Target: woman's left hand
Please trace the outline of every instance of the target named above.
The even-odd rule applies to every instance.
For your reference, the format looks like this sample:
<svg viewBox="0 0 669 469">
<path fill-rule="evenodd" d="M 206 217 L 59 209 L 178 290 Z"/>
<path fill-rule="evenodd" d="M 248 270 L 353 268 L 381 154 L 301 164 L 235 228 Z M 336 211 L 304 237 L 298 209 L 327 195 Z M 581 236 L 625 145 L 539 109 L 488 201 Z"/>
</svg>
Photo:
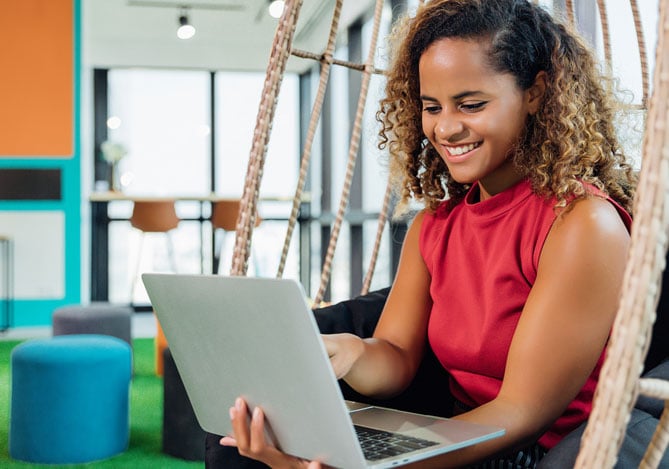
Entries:
<svg viewBox="0 0 669 469">
<path fill-rule="evenodd" d="M 233 436 L 223 437 L 220 441 L 220 445 L 236 447 L 241 455 L 260 461 L 273 468 L 294 468 L 321 469 L 321 464 L 317 461 L 311 462 L 285 454 L 272 445 L 266 442 L 264 430 L 264 414 L 261 408 L 255 407 L 249 426 L 247 419 L 248 412 L 246 402 L 241 398 L 237 398 L 235 406 L 230 408 L 230 414 L 233 430 Z"/>
</svg>

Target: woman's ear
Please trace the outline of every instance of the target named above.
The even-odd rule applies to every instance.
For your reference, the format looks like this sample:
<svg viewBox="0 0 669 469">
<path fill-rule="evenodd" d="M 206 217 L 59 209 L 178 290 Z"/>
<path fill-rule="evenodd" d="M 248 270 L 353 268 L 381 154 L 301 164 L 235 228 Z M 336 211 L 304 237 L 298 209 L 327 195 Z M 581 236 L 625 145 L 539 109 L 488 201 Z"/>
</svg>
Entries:
<svg viewBox="0 0 669 469">
<path fill-rule="evenodd" d="M 545 71 L 540 71 L 536 76 L 533 84 L 526 92 L 529 115 L 533 115 L 536 114 L 542 104 L 547 85 L 547 75 Z"/>
</svg>

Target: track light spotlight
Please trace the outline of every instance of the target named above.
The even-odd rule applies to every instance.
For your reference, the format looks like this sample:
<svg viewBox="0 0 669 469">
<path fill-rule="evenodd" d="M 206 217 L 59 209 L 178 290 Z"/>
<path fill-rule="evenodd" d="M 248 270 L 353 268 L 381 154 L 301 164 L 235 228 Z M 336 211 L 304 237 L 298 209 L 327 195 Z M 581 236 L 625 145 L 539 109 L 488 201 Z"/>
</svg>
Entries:
<svg viewBox="0 0 669 469">
<path fill-rule="evenodd" d="M 283 12 L 283 10 L 285 5 L 285 1 L 283 0 L 270 0 L 270 3 L 268 9 L 270 16 L 271 16 L 275 18 L 280 18 Z"/>
<path fill-rule="evenodd" d="M 179 26 L 177 30 L 177 37 L 184 40 L 192 38 L 196 32 L 195 28 L 189 22 L 186 8 L 182 10 L 178 19 Z"/>
</svg>

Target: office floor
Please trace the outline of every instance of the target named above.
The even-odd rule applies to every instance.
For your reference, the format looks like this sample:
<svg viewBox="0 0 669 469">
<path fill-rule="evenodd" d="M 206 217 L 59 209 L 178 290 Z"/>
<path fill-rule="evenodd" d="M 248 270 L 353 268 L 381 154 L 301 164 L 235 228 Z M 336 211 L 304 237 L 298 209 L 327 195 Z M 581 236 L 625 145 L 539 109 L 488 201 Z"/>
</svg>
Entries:
<svg viewBox="0 0 669 469">
<path fill-rule="evenodd" d="M 142 312 L 138 313 L 133 313 L 132 320 L 131 330 L 133 338 L 151 338 L 156 336 L 156 324 L 154 315 L 149 312 Z M 51 336 L 51 327 L 47 326 L 41 326 L 37 327 L 27 327 L 11 328 L 4 332 L 0 332 L 0 340 L 21 340 L 33 338 L 47 337 Z"/>
</svg>

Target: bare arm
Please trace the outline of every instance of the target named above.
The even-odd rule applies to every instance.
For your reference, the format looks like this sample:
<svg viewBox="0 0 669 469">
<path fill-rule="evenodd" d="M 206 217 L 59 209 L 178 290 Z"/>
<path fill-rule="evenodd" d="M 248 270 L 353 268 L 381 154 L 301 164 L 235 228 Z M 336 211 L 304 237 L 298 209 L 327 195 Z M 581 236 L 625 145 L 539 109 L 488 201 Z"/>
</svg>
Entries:
<svg viewBox="0 0 669 469">
<path fill-rule="evenodd" d="M 378 324 L 375 330 L 373 338 L 361 339 L 351 334 L 340 334 L 323 337 L 331 357 L 333 367 L 338 377 L 343 377 L 349 385 L 362 394 L 379 397 L 387 397 L 397 394 L 406 388 L 411 381 L 422 358 L 426 342 L 427 323 L 431 306 L 431 301 L 429 291 L 430 277 L 419 251 L 418 242 L 424 213 L 420 213 L 416 217 L 409 229 L 404 242 L 397 275 Z"/>
</svg>

